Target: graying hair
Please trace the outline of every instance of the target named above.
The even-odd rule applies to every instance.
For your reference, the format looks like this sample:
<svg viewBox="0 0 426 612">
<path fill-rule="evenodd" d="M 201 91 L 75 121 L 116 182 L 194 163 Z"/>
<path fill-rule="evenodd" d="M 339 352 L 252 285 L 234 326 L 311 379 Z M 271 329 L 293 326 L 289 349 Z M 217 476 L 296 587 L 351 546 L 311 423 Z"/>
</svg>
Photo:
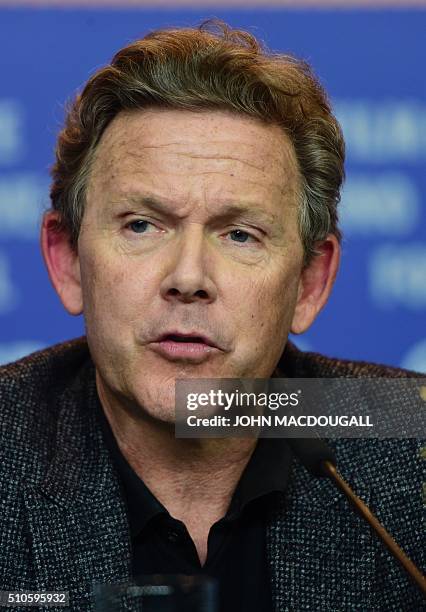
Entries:
<svg viewBox="0 0 426 612">
<path fill-rule="evenodd" d="M 93 75 L 69 108 L 64 127 L 59 135 L 56 150 L 56 161 L 52 169 L 51 201 L 53 209 L 61 213 L 57 229 L 68 231 L 72 246 L 76 248 L 84 211 L 86 192 L 95 150 L 107 126 L 120 111 L 157 107 L 197 111 L 219 109 L 247 115 L 282 128 L 293 144 L 299 168 L 301 187 L 299 211 L 299 230 L 307 264 L 316 253 L 315 245 L 330 233 L 341 239 L 337 211 L 344 174 L 344 141 L 340 127 L 332 112 L 325 92 L 308 64 L 292 56 L 267 52 L 252 34 L 239 30 L 233 30 L 221 21 L 206 22 L 197 29 L 179 29 L 155 31 L 120 50 L 110 64 Z"/>
</svg>

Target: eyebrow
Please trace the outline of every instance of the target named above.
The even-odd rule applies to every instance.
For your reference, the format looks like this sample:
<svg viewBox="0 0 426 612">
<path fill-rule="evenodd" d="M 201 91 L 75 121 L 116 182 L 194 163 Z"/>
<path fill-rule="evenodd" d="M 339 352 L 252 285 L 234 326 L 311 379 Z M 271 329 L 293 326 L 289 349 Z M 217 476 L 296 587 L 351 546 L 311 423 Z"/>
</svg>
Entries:
<svg viewBox="0 0 426 612">
<path fill-rule="evenodd" d="M 263 210 L 255 203 L 242 203 L 228 202 L 218 206 L 216 212 L 212 217 L 213 219 L 232 220 L 243 216 L 254 221 L 258 221 L 272 225 L 277 223 L 278 219 L 273 215 Z M 112 202 L 112 204 L 127 204 L 140 207 L 142 206 L 159 213 L 168 215 L 178 219 L 182 217 L 174 211 L 172 205 L 167 204 L 158 198 L 152 195 L 134 194 L 127 194 L 127 195 Z M 123 213 L 118 213 L 119 217 L 123 216 Z"/>
</svg>

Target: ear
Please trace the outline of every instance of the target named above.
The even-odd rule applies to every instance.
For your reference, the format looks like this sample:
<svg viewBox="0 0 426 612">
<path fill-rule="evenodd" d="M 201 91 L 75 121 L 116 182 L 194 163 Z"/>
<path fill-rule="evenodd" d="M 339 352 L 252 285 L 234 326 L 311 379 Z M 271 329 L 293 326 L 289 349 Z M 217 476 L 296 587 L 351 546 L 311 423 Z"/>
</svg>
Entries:
<svg viewBox="0 0 426 612">
<path fill-rule="evenodd" d="M 319 254 L 313 257 L 309 264 L 302 271 L 299 282 L 298 295 L 290 331 L 295 334 L 299 334 L 304 332 L 309 328 L 328 299 L 332 289 L 336 276 L 340 259 L 340 247 L 336 236 L 329 234 L 325 240 L 316 244 L 315 247 Z"/>
<path fill-rule="evenodd" d="M 44 214 L 41 231 L 41 247 L 43 256 L 48 272 L 51 281 L 63 305 L 68 312 L 73 315 L 77 315 L 81 314 L 83 310 L 83 306 L 80 275 L 80 269 L 78 253 L 71 245 L 68 232 L 59 228 L 59 213 L 55 211 L 50 211 Z"/>
</svg>

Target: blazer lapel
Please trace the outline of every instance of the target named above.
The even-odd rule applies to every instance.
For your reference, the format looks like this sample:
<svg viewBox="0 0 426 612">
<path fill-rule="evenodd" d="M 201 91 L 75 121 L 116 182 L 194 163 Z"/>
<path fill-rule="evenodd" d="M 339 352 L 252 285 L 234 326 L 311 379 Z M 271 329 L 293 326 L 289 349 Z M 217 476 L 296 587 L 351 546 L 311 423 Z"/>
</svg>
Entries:
<svg viewBox="0 0 426 612">
<path fill-rule="evenodd" d="M 23 493 L 28 520 L 28 533 L 32 548 L 35 580 L 34 588 L 70 591 L 70 609 L 84 609 L 90 602 L 94 582 L 117 582 L 131 579 L 131 558 L 130 537 L 124 500 L 120 491 L 120 486 L 102 438 L 102 434 L 90 406 L 96 391 L 93 378 L 82 387 L 77 385 L 62 396 L 60 401 L 57 432 L 52 458 L 43 481 L 39 486 L 27 486 Z"/>
<path fill-rule="evenodd" d="M 328 612 L 350 609 L 370 610 L 374 608 L 372 603 L 371 578 L 374 573 L 374 539 L 367 524 L 350 508 L 346 499 L 329 481 L 312 477 L 300 464 L 294 462 L 289 488 L 272 514 L 267 529 L 267 543 L 274 607 L 277 612 L 304 610 L 312 610 Z M 360 481 L 351 484 L 368 505 L 370 494 Z"/>
</svg>

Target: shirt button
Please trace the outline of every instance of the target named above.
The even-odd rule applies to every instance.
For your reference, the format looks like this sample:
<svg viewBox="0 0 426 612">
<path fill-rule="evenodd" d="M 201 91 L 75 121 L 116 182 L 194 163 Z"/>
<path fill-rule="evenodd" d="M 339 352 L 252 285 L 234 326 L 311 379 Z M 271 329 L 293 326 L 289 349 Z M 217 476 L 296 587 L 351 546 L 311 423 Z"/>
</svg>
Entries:
<svg viewBox="0 0 426 612">
<path fill-rule="evenodd" d="M 171 529 L 170 529 L 167 534 L 167 538 L 169 542 L 175 543 L 180 539 L 180 535 L 177 530 Z"/>
</svg>

